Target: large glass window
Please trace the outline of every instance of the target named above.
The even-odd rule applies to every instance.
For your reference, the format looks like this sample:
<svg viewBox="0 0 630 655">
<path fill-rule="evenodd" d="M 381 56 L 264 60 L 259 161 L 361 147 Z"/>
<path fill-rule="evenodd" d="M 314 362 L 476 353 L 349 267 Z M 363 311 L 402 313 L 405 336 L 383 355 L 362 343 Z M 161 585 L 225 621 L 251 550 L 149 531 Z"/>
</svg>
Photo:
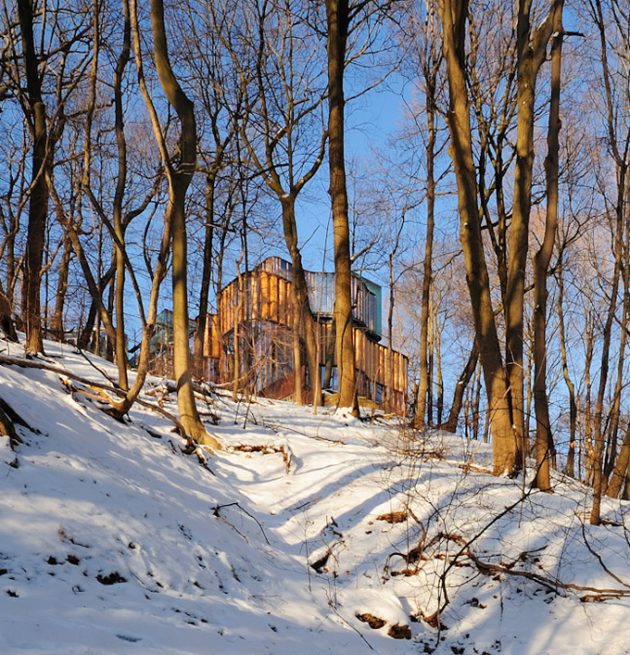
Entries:
<svg viewBox="0 0 630 655">
<path fill-rule="evenodd" d="M 320 365 L 320 378 L 321 382 L 322 390 L 327 391 L 338 391 L 339 388 L 338 371 L 336 366 L 333 366 L 331 372 L 330 380 L 329 384 L 325 387 L 326 368 L 324 365 Z"/>
</svg>

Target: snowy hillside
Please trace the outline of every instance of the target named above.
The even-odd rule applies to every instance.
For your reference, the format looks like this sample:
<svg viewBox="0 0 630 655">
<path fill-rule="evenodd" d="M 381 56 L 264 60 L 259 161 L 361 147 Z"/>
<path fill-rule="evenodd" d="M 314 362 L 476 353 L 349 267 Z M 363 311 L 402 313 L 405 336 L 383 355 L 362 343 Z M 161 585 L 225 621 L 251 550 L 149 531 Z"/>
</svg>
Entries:
<svg viewBox="0 0 630 655">
<path fill-rule="evenodd" d="M 23 442 L 11 450 L 8 438 L 0 437 L 0 653 L 80 654 L 124 653 L 239 654 L 443 653 L 630 654 L 630 505 L 619 501 L 605 503 L 606 526 L 594 528 L 586 524 L 589 492 L 577 482 L 556 478 L 555 494 L 531 493 L 518 482 L 486 474 L 490 454 L 486 446 L 448 435 L 414 440 L 393 423 L 336 416 L 280 402 L 233 403 L 223 394 L 199 403 L 211 429 L 226 447 L 204 465 L 182 451 L 185 444 L 166 417 L 148 406 L 154 403 L 175 414 L 174 394 L 152 392 L 123 425 L 107 415 L 83 392 L 86 387 L 53 371 L 0 365 L 0 397 L 33 429 L 17 426 Z M 47 344 L 48 357 L 43 363 L 101 383 L 110 365 L 92 357 L 92 363 L 66 346 Z M 2 355 L 20 356 L 21 347 L 13 346 Z"/>
</svg>

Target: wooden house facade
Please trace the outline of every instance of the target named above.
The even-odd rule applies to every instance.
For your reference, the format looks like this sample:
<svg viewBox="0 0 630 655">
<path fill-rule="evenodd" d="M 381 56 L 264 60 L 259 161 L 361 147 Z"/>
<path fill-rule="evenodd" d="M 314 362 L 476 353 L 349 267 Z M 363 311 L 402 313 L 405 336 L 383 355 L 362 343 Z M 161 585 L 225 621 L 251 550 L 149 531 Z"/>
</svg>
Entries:
<svg viewBox="0 0 630 655">
<path fill-rule="evenodd" d="M 289 398 L 294 390 L 293 352 L 295 347 L 302 347 L 293 330 L 294 319 L 291 295 L 292 276 L 291 263 L 278 257 L 270 257 L 254 269 L 241 274 L 222 289 L 217 296 L 217 314 L 209 315 L 204 340 L 204 362 L 196 367 L 205 379 L 228 386 L 236 377 L 235 362 L 238 362 L 238 386 L 259 395 L 275 398 Z M 352 285 L 354 323 L 353 328 L 358 393 L 361 400 L 400 414 L 405 412 L 407 386 L 407 356 L 381 344 L 381 290 L 379 286 L 358 276 L 353 276 Z M 321 382 L 325 392 L 335 393 L 337 387 L 333 314 L 334 298 L 334 273 L 306 272 L 311 309 L 316 320 Z M 299 372 L 304 388 L 311 387 L 305 369 Z"/>
</svg>

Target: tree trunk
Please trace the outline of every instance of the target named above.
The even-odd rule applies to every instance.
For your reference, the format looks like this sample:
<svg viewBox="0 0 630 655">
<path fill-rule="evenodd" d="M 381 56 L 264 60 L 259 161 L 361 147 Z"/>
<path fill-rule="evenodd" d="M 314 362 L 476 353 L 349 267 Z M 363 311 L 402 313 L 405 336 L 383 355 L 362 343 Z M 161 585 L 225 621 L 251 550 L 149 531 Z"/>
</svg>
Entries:
<svg viewBox="0 0 630 655">
<path fill-rule="evenodd" d="M 449 414 L 447 421 L 440 428 L 453 433 L 457 432 L 457 427 L 460 413 L 462 408 L 465 391 L 477 367 L 479 355 L 476 339 L 473 339 L 473 345 L 465 366 L 457 381 L 454 391 Z"/>
<path fill-rule="evenodd" d="M 604 475 L 606 485 L 610 476 L 614 469 L 617 450 L 620 416 L 622 404 L 622 396 L 624 384 L 624 374 L 626 366 L 626 348 L 629 331 L 626 327 L 630 325 L 630 212 L 627 207 L 630 202 L 630 176 L 625 170 L 626 195 L 624 202 L 625 224 L 622 228 L 625 234 L 625 242 L 622 246 L 622 278 L 623 286 L 622 290 L 621 311 L 622 316 L 617 359 L 617 375 L 608 424 L 609 426 L 604 465 Z"/>
<path fill-rule="evenodd" d="M 577 408 L 575 392 L 575 388 L 569 372 L 566 338 L 566 331 L 564 313 L 564 281 L 562 261 L 562 252 L 556 267 L 556 273 L 558 289 L 557 311 L 559 324 L 558 329 L 563 376 L 569 396 L 569 443 L 566 464 L 563 472 L 570 477 L 575 477 L 575 456 L 577 432 Z"/>
<path fill-rule="evenodd" d="M 352 415 L 359 416 L 359 410 L 356 383 L 351 290 L 351 271 L 347 188 L 346 183 L 344 144 L 344 90 L 343 81 L 346 45 L 349 25 L 349 11 L 348 0 L 326 0 L 327 28 L 328 77 L 329 91 L 329 162 L 334 240 L 335 284 L 335 295 L 334 312 L 339 390 L 338 407 L 351 407 Z"/>
<path fill-rule="evenodd" d="M 551 12 L 532 34 L 530 19 L 531 0 L 518 0 L 517 48 L 517 106 L 516 159 L 514 178 L 514 197 L 509 239 L 505 308 L 506 320 L 506 360 L 513 420 L 519 458 L 518 466 L 524 466 L 529 448 L 524 423 L 524 380 L 523 343 L 524 292 L 527 261 L 534 158 L 534 125 L 537 76 L 546 54 L 546 48 L 553 26 L 553 17 Z M 556 13 L 563 0 L 554 0 L 552 12 Z"/>
<path fill-rule="evenodd" d="M 444 387 L 442 363 L 441 334 L 437 327 L 437 316 L 434 315 L 433 319 L 436 326 L 434 332 L 434 336 L 436 372 L 436 387 L 437 391 L 436 398 L 436 425 L 440 425 L 442 423 L 444 408 Z"/>
<path fill-rule="evenodd" d="M 217 272 L 216 286 L 217 290 L 216 295 L 216 303 L 219 310 L 223 307 L 223 269 L 225 250 L 225 245 L 227 234 L 227 226 L 222 231 L 220 236 L 216 262 Z M 218 339 L 220 344 L 219 351 L 219 356 L 217 364 L 218 374 L 218 380 L 220 384 L 228 381 L 229 375 L 226 369 L 226 361 L 224 347 L 224 334 L 221 319 L 217 323 L 217 327 L 219 331 Z"/>
<path fill-rule="evenodd" d="M 613 498 L 617 498 L 622 490 L 624 485 L 624 481 L 627 480 L 629 470 L 630 458 L 630 422 L 627 427 L 619 455 L 614 465 L 606 491 L 607 495 Z"/>
<path fill-rule="evenodd" d="M 428 346 L 427 361 L 427 369 L 426 412 L 426 423 L 429 427 L 434 425 L 433 419 L 434 415 L 433 406 L 433 395 L 434 359 L 434 321 L 429 308 L 430 317 L 428 329 L 427 348 Z"/>
<path fill-rule="evenodd" d="M 546 282 L 556 237 L 558 218 L 559 150 L 561 72 L 563 29 L 562 20 L 563 0 L 556 6 L 553 21 L 553 30 L 554 34 L 551 51 L 551 93 L 547 142 L 547 156 L 545 162 L 547 206 L 544 239 L 534 259 L 534 294 L 535 298 L 534 321 L 534 397 L 536 416 L 536 475 L 533 485 L 543 491 L 551 490 L 550 461 L 554 452 L 554 444 L 551 429 L 547 389 L 547 341 L 546 336 L 548 291 Z"/>
<path fill-rule="evenodd" d="M 189 436 L 201 443 L 217 448 L 219 443 L 208 434 L 200 419 L 193 395 L 189 341 L 189 318 L 187 292 L 187 246 L 185 196 L 195 171 L 196 159 L 197 135 L 193 103 L 187 97 L 176 79 L 169 60 L 164 19 L 163 0 L 151 0 L 151 20 L 154 50 L 154 60 L 160 84 L 170 104 L 176 112 L 181 125 L 179 141 L 179 161 L 174 169 L 171 161 L 165 161 L 169 190 L 169 200 L 166 211 L 168 219 L 172 226 L 172 284 L 173 306 L 173 335 L 174 343 L 173 362 L 174 374 L 177 387 L 178 408 L 182 425 Z"/>
<path fill-rule="evenodd" d="M 29 204 L 26 249 L 24 261 L 24 298 L 25 304 L 23 310 L 26 333 L 25 350 L 27 354 L 35 354 L 43 351 L 41 316 L 40 285 L 49 198 L 47 182 L 47 173 L 50 167 L 52 156 L 52 145 L 48 140 L 46 110 L 42 97 L 42 82 L 38 68 L 39 64 L 35 49 L 33 27 L 35 8 L 33 0 L 18 0 L 17 5 L 23 51 L 28 105 L 33 139 L 31 171 L 31 184 Z"/>
<path fill-rule="evenodd" d="M 434 100 L 435 88 L 427 79 L 426 105 L 427 144 L 425 150 L 427 173 L 427 186 L 426 190 L 427 208 L 427 220 L 425 242 L 421 300 L 419 363 L 419 378 L 414 427 L 421 429 L 425 426 L 427 395 L 429 391 L 428 350 L 428 338 L 430 315 L 430 298 L 432 282 L 432 263 L 435 216 L 435 199 L 436 189 L 434 167 L 436 135 L 436 122 Z"/>
<path fill-rule="evenodd" d="M 115 129 L 118 157 L 118 169 L 113 207 L 113 213 L 114 231 L 116 236 L 115 251 L 115 259 L 116 273 L 114 293 L 115 336 L 114 349 L 120 387 L 124 390 L 129 390 L 129 383 L 127 371 L 128 367 L 124 309 L 125 305 L 125 254 L 123 250 L 125 239 L 125 228 L 123 216 L 123 199 L 127 182 L 127 149 L 124 128 L 124 116 L 122 90 L 122 84 L 125 70 L 130 58 L 130 21 L 128 0 L 123 0 L 124 25 L 123 30 L 123 45 L 117 61 L 114 76 Z"/>
<path fill-rule="evenodd" d="M 622 329 L 620 333 L 617 360 L 617 375 L 613 392 L 612 405 L 609 415 L 605 454 L 603 468 L 604 484 L 605 486 L 614 468 L 617 452 L 621 406 L 621 402 L 624 384 L 624 374 L 626 366 L 626 349 L 628 330 Z M 624 258 L 623 271 L 624 289 L 622 305 L 622 321 L 621 325 L 626 326 L 630 325 L 630 297 L 627 292 L 630 270 L 630 263 L 626 254 Z"/>
<path fill-rule="evenodd" d="M 243 280 L 240 268 L 242 259 L 242 254 L 237 263 L 237 303 L 234 309 L 233 336 L 233 356 L 232 379 L 232 398 L 235 403 L 238 399 L 238 395 L 241 384 L 241 331 L 240 333 L 243 317 L 243 304 L 244 300 L 243 285 Z"/>
<path fill-rule="evenodd" d="M 390 252 L 388 259 L 388 287 L 389 297 L 387 317 L 387 357 L 384 398 L 384 405 L 387 411 L 393 411 L 394 407 L 394 390 L 393 386 L 394 380 L 393 320 L 395 293 L 394 270 L 394 253 Z M 372 392 L 375 399 L 376 397 L 376 390 L 375 387 Z"/>
<path fill-rule="evenodd" d="M 215 176 L 211 173 L 206 176 L 205 197 L 205 215 L 204 238 L 202 273 L 199 296 L 199 312 L 195 329 L 193 355 L 196 373 L 198 375 L 204 376 L 206 371 L 203 348 L 207 326 L 208 302 L 211 283 L 212 261 L 212 248 L 214 237 Z"/>
<path fill-rule="evenodd" d="M 55 296 L 55 304 L 50 326 L 53 338 L 60 342 L 64 340 L 65 333 L 63 316 L 68 285 L 69 268 L 72 252 L 72 246 L 69 238 L 65 236 L 61 260 L 59 266 L 57 288 Z"/>
<path fill-rule="evenodd" d="M 592 484 L 593 474 L 594 449 L 593 444 L 592 389 L 591 370 L 593 359 L 595 336 L 594 329 L 594 318 L 590 318 L 586 323 L 586 328 L 584 332 L 585 346 L 584 377 L 584 418 L 585 462 L 585 473 L 584 480 L 588 484 Z"/>
<path fill-rule="evenodd" d="M 17 343 L 18 339 L 17 333 L 11 316 L 12 312 L 11 304 L 7 295 L 4 291 L 0 281 L 0 329 L 7 340 Z"/>
<path fill-rule="evenodd" d="M 615 260 L 609 305 L 603 329 L 603 339 L 598 390 L 595 406 L 595 415 L 593 439 L 593 501 L 590 518 L 590 523 L 597 526 L 600 522 L 601 498 L 605 485 L 603 466 L 605 444 L 604 405 L 610 362 L 610 350 L 612 338 L 612 332 L 617 304 L 622 261 L 622 247 L 621 230 L 623 217 L 621 208 L 622 204 L 618 203 L 615 240 Z M 621 177 L 625 178 L 625 169 Z"/>
<path fill-rule="evenodd" d="M 311 310 L 305 274 L 300 250 L 298 246 L 297 227 L 295 215 L 295 197 L 290 194 L 282 199 L 282 218 L 285 242 L 290 253 L 292 265 L 292 281 L 291 290 L 295 321 L 292 329 L 304 342 L 306 354 L 306 364 L 308 368 L 311 392 L 310 402 L 318 406 L 321 402 L 321 385 L 317 353 L 315 321 Z M 294 349 L 294 361 L 296 402 L 301 402 L 302 391 L 301 369 L 302 365 L 301 344 L 299 340 Z"/>
<path fill-rule="evenodd" d="M 448 121 L 452 139 L 450 151 L 457 181 L 460 224 L 460 234 L 476 335 L 484 377 L 488 402 L 489 420 L 492 432 L 493 456 L 493 470 L 495 474 L 513 473 L 516 462 L 516 448 L 510 412 L 509 391 L 502 359 L 492 304 L 489 278 L 481 232 L 478 199 L 465 75 L 465 31 L 468 1 L 440 0 L 440 12 L 443 29 L 443 50 L 446 63 L 449 88 L 449 108 Z"/>
</svg>

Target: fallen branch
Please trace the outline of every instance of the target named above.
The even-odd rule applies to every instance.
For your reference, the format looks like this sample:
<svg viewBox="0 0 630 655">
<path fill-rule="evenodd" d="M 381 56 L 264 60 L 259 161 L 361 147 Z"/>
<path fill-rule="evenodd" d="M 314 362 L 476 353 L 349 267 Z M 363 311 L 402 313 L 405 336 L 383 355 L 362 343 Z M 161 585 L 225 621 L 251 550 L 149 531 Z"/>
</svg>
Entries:
<svg viewBox="0 0 630 655">
<path fill-rule="evenodd" d="M 223 520 L 227 523 L 229 523 L 225 518 L 221 516 L 220 511 L 221 509 L 234 506 L 241 510 L 245 514 L 255 521 L 258 525 L 263 536 L 267 544 L 271 545 L 262 525 L 258 519 L 239 504 L 240 503 L 236 501 L 229 503 L 220 505 L 216 505 L 213 509 L 213 514 L 214 516 Z"/>
<path fill-rule="evenodd" d="M 591 592 L 597 596 L 599 600 L 603 600 L 612 598 L 629 597 L 630 591 L 627 587 L 623 589 L 615 588 L 601 588 L 585 585 L 579 585 L 574 583 L 564 582 L 553 576 L 546 576 L 534 572 L 513 568 L 516 562 L 520 560 L 522 555 L 513 563 L 508 565 L 485 562 L 477 557 L 472 551 L 468 551 L 466 555 L 477 567 L 481 571 L 487 573 L 491 572 L 525 578 L 532 580 L 557 594 L 559 589 L 567 591 L 578 591 Z M 580 598 L 584 603 L 589 601 L 585 599 L 592 599 L 591 595 Z"/>
<path fill-rule="evenodd" d="M 119 421 L 115 408 L 115 401 L 110 394 L 123 398 L 127 394 L 120 388 L 74 374 L 66 369 L 36 360 L 13 357 L 0 354 L 0 365 L 7 365 L 48 371 L 59 375 L 63 385 L 69 388 L 68 381 L 71 380 L 85 386 L 90 392 L 85 389 L 81 390 L 74 385 L 70 385 L 75 391 L 108 404 L 107 408 L 98 408 Z M 183 426 L 177 417 L 156 404 L 137 398 L 135 402 L 139 405 L 155 412 L 172 422 L 180 436 L 187 440 L 187 446 L 194 446 L 190 453 L 195 453 L 195 448 L 199 445 L 187 435 Z M 28 426 L 26 426 L 33 431 L 37 432 Z"/>
<path fill-rule="evenodd" d="M 277 453 L 282 455 L 282 458 L 285 465 L 285 471 L 289 473 L 292 457 L 292 452 L 284 445 L 277 446 L 272 444 L 239 444 L 228 448 L 232 451 L 248 453 L 259 452 L 264 455 Z"/>
<path fill-rule="evenodd" d="M 97 366 L 86 354 L 83 349 L 76 347 L 79 353 L 88 363 L 91 366 L 106 379 L 107 379 L 113 388 L 119 388 L 116 382 L 109 376 L 105 370 Z"/>
<path fill-rule="evenodd" d="M 603 588 L 567 582 L 561 580 L 552 575 L 545 575 L 515 567 L 520 562 L 527 561 L 529 554 L 543 549 L 541 548 L 531 551 L 525 551 L 519 554 L 513 561 L 496 563 L 485 561 L 478 557 L 469 546 L 479 535 L 468 541 L 461 535 L 440 532 L 427 544 L 426 549 L 437 542 L 445 540 L 462 545 L 461 549 L 450 559 L 447 567 L 440 577 L 440 581 L 444 594 L 444 601 L 434 613 L 427 615 L 420 613 L 421 618 L 433 627 L 442 628 L 440 617 L 450 602 L 449 598 L 446 592 L 446 575 L 453 567 L 462 566 L 460 560 L 462 556 L 471 561 L 479 571 L 487 575 L 494 574 L 519 577 L 530 580 L 556 594 L 561 591 L 590 592 L 579 599 L 583 602 L 602 602 L 606 600 L 626 597 L 630 597 L 630 588 L 622 581 L 616 578 L 625 588 Z M 422 558 L 429 559 L 420 552 L 414 552 L 415 560 Z M 406 559 L 407 563 L 412 563 L 409 558 L 400 553 L 393 553 Z"/>
</svg>

